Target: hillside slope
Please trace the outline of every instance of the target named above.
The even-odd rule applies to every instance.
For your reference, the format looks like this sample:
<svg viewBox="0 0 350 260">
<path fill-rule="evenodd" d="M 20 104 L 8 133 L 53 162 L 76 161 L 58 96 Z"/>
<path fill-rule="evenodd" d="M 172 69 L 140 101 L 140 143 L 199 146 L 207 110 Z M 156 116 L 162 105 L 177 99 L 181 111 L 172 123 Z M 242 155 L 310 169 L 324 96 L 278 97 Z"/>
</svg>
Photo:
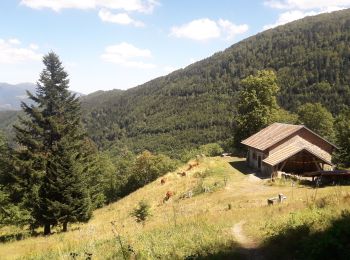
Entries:
<svg viewBox="0 0 350 260">
<path fill-rule="evenodd" d="M 242 41 L 211 57 L 174 72 L 167 76 L 158 78 L 132 89 L 122 92 L 112 92 L 102 93 L 96 97 L 87 97 L 88 102 L 83 102 L 84 114 L 84 121 L 91 136 L 102 147 L 125 145 L 137 152 L 146 149 L 175 154 L 180 150 L 208 142 L 223 141 L 232 135 L 235 100 L 236 94 L 240 87 L 240 80 L 260 69 L 272 68 L 277 72 L 281 89 L 279 103 L 285 108 L 293 111 L 301 104 L 308 102 L 321 102 L 335 114 L 345 105 L 350 105 L 350 29 L 350 9 L 332 13 L 309 17 L 266 31 Z"/>
<path fill-rule="evenodd" d="M 20 108 L 21 101 L 23 101 L 27 102 L 28 100 L 26 93 L 26 89 L 27 90 L 31 92 L 35 92 L 35 89 L 36 85 L 31 83 L 23 83 L 14 85 L 0 82 L 0 111 L 11 110 L 19 110 Z"/>
<path fill-rule="evenodd" d="M 272 184 L 267 180 L 261 180 L 247 172 L 243 158 L 225 158 L 200 158 L 198 166 L 188 170 L 186 165 L 164 176 L 165 184 L 161 184 L 161 178 L 140 189 L 119 201 L 94 212 L 93 218 L 89 223 L 71 226 L 71 232 L 54 234 L 48 237 L 40 236 L 0 244 L 0 259 L 72 259 L 72 253 L 78 254 L 79 259 L 84 259 L 91 253 L 93 259 L 123 259 L 120 243 L 122 243 L 125 255 L 136 255 L 138 259 L 198 259 L 257 259 L 252 256 L 275 252 L 273 247 L 266 249 L 266 240 L 280 233 L 297 236 L 303 231 L 303 240 L 290 238 L 289 240 L 282 239 L 278 241 L 286 241 L 290 248 L 279 247 L 283 257 L 271 257 L 265 259 L 320 259 L 307 257 L 294 258 L 295 253 L 301 251 L 300 245 L 293 247 L 296 241 L 306 242 L 313 230 L 326 230 L 332 226 L 332 221 L 349 209 L 350 186 L 336 186 L 314 189 L 288 180 L 278 183 Z M 141 200 L 147 201 L 151 207 L 151 215 L 144 225 L 136 223 L 130 214 Z M 283 204 L 267 206 L 266 199 L 275 196 L 281 192 L 288 198 Z M 10 238 L 16 231 L 9 228 L 0 229 L 0 239 Z M 317 237 L 313 243 L 304 243 L 310 249 L 318 241 L 322 241 L 322 233 L 317 233 Z M 317 250 L 327 249 L 330 254 L 334 254 L 334 244 L 330 247 L 321 247 Z M 168 201 L 163 199 L 168 192 L 173 194 Z M 310 229 L 310 234 L 305 233 L 304 224 Z M 337 229 L 335 235 L 340 239 L 341 232 Z M 336 237 L 327 237 L 330 242 L 335 241 Z M 192 191 L 192 197 L 186 198 L 188 192 Z M 176 174 L 185 171 L 187 176 Z"/>
</svg>

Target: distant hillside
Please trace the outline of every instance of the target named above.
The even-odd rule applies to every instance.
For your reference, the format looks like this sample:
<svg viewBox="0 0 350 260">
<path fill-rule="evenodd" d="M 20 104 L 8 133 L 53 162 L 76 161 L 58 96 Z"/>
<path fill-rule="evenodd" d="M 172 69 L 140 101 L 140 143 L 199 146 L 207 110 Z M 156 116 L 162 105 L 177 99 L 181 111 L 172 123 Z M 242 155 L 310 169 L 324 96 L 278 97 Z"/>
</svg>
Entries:
<svg viewBox="0 0 350 260">
<path fill-rule="evenodd" d="M 12 125 L 17 120 L 17 116 L 20 112 L 21 106 L 20 106 L 22 101 L 30 104 L 30 100 L 27 97 L 26 90 L 30 91 L 31 93 L 35 93 L 36 89 L 36 85 L 31 83 L 22 83 L 13 85 L 13 84 L 4 83 L 0 83 L 0 131 L 4 132 L 9 138 L 13 137 Z M 72 92 L 74 93 L 82 98 L 85 96 L 77 92 Z"/>
<path fill-rule="evenodd" d="M 36 85 L 31 83 L 22 83 L 14 85 L 5 83 L 0 83 L 0 111 L 9 110 L 19 110 L 20 108 L 21 101 L 28 101 L 26 93 L 26 89 L 27 90 L 31 92 L 34 92 Z"/>
<path fill-rule="evenodd" d="M 145 149 L 175 154 L 180 150 L 205 143 L 224 140 L 232 135 L 235 100 L 236 94 L 240 87 L 240 80 L 260 69 L 271 68 L 277 72 L 281 89 L 279 103 L 285 108 L 293 111 L 301 104 L 308 102 L 321 102 L 335 114 L 344 106 L 350 104 L 350 9 L 306 18 L 261 33 L 235 44 L 229 48 L 197 63 L 124 92 L 112 91 L 89 97 L 83 102 L 84 121 L 90 135 L 101 147 L 120 146 L 127 146 L 136 152 Z"/>
<path fill-rule="evenodd" d="M 29 102 L 26 92 L 27 90 L 31 92 L 31 93 L 35 93 L 36 85 L 37 84 L 29 83 L 11 84 L 5 83 L 1 83 L 0 81 L 0 111 L 20 110 L 21 108 L 20 106 L 22 101 L 27 102 Z M 76 92 L 72 91 L 79 96 L 84 96 L 83 94 Z"/>
</svg>

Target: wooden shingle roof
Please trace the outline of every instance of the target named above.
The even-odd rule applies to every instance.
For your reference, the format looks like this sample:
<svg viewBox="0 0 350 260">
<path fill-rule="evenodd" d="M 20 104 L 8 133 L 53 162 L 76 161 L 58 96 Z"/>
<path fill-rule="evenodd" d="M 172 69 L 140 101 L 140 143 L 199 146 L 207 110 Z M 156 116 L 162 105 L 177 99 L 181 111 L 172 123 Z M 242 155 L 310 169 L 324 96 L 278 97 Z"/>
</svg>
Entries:
<svg viewBox="0 0 350 260">
<path fill-rule="evenodd" d="M 327 164 L 332 165 L 331 160 L 331 155 L 317 146 L 311 143 L 297 135 L 275 149 L 271 152 L 267 158 L 262 161 L 265 163 L 274 166 L 281 162 L 298 153 L 304 150 L 312 154 Z"/>
<path fill-rule="evenodd" d="M 286 138 L 304 127 L 303 125 L 295 125 L 279 123 L 274 123 L 269 126 L 263 129 L 257 133 L 242 141 L 241 143 L 247 146 L 263 151 L 267 149 L 273 145 Z"/>
</svg>

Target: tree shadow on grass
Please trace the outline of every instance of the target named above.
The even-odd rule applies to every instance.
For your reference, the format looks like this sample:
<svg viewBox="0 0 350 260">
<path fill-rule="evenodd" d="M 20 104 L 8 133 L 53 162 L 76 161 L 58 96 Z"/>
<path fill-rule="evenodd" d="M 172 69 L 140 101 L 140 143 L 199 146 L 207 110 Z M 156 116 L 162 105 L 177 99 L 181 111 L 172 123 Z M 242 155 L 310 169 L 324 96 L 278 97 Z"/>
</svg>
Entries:
<svg viewBox="0 0 350 260">
<path fill-rule="evenodd" d="M 313 232 L 307 224 L 305 224 L 295 227 L 290 227 L 283 230 L 277 235 L 272 237 L 266 241 L 261 249 L 268 258 L 269 259 L 346 259 L 350 259 L 350 215 L 349 211 L 343 211 L 342 215 L 338 218 L 333 220 L 328 228 L 322 231 Z"/>
<path fill-rule="evenodd" d="M 24 231 L 15 233 L 0 235 L 0 243 L 6 243 L 10 242 L 17 241 L 29 238 L 30 237 L 36 237 L 40 235 L 40 233 L 27 231 Z"/>
<path fill-rule="evenodd" d="M 245 249 L 241 248 L 239 244 L 234 242 L 233 242 L 229 245 L 215 245 L 214 249 L 213 246 L 206 248 L 201 248 L 200 252 L 198 252 L 192 255 L 190 255 L 184 258 L 186 260 L 227 260 L 236 259 L 238 260 L 243 259 L 241 260 L 247 259 L 246 254 Z"/>
<path fill-rule="evenodd" d="M 251 249 L 243 248 L 238 245 L 231 248 L 226 248 L 219 252 L 202 255 L 198 255 L 194 258 L 188 258 L 191 259 L 198 259 L 202 260 L 217 259 L 250 259 L 254 260 L 271 259 L 280 259 L 293 260 L 304 259 L 317 260 L 319 259 L 324 260 L 332 259 L 341 260 L 350 259 L 350 211 L 343 211 L 342 215 L 338 218 L 333 220 L 328 228 L 314 233 L 306 223 L 295 227 L 290 227 L 283 229 L 276 235 L 266 239 L 264 243 L 260 247 Z"/>
</svg>

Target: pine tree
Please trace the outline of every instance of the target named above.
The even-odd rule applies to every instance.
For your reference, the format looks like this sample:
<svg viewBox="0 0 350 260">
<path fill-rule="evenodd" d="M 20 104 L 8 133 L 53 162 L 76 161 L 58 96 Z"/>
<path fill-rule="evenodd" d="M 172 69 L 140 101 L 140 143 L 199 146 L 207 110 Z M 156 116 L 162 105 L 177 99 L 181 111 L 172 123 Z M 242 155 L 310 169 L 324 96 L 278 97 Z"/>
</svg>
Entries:
<svg viewBox="0 0 350 260">
<path fill-rule="evenodd" d="M 27 202 L 27 207 L 31 210 L 35 225 L 44 225 L 44 234 L 49 234 L 52 225 L 63 224 L 64 231 L 66 231 L 68 222 L 87 221 L 91 215 L 90 199 L 84 178 L 84 173 L 82 169 L 83 153 L 81 149 L 84 138 L 84 133 L 80 121 L 80 104 L 78 99 L 68 91 L 68 75 L 65 71 L 59 58 L 55 53 L 51 52 L 42 59 L 45 67 L 37 84 L 36 96 L 28 92 L 29 97 L 36 105 L 21 104 L 27 118 L 20 118 L 20 126 L 15 126 L 16 138 L 21 148 L 17 150 L 16 166 L 19 171 L 19 177 L 22 189 L 22 195 Z"/>
</svg>

